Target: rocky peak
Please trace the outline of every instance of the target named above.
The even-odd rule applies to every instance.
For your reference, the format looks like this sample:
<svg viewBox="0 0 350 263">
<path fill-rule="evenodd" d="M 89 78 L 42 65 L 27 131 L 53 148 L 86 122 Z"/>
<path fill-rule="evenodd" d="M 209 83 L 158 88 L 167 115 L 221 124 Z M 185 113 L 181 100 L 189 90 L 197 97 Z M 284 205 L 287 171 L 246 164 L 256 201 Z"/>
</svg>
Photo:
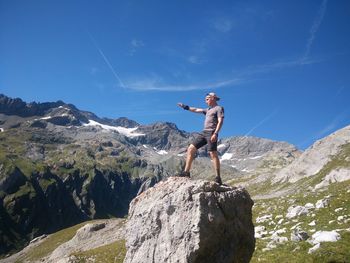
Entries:
<svg viewBox="0 0 350 263">
<path fill-rule="evenodd" d="M 167 181 L 159 183 L 134 199 L 130 206 L 126 240 L 127 253 L 124 263 L 148 262 L 177 262 L 206 263 L 219 262 L 223 263 L 242 262 L 249 262 L 255 249 L 254 227 L 252 223 L 252 210 L 253 202 L 247 192 L 242 188 L 233 188 L 202 180 L 191 180 L 187 178 L 171 177 Z"/>
<path fill-rule="evenodd" d="M 3 113 L 9 115 L 15 115 L 23 117 L 37 116 L 41 116 L 45 115 L 47 111 L 53 108 L 65 105 L 66 104 L 62 101 L 53 102 L 45 103 L 38 103 L 36 102 L 26 103 L 19 98 L 10 98 L 2 94 L 0 94 L 0 113 Z"/>
<path fill-rule="evenodd" d="M 338 163 L 345 165 L 346 170 L 348 175 L 350 174 L 349 168 L 350 164 L 349 158 L 349 154 L 348 150 L 342 148 L 345 147 L 349 148 L 350 140 L 350 126 L 347 126 L 316 142 L 304 152 L 301 156 L 288 166 L 282 169 L 277 175 L 274 180 L 274 182 L 284 181 L 295 182 L 306 177 L 313 176 L 317 174 L 328 164 L 334 159 L 338 159 Z M 336 168 L 343 168 L 341 167 L 336 167 L 336 163 L 334 167 L 328 167 L 333 169 L 329 169 L 330 171 L 335 169 Z M 341 150 L 345 150 L 344 154 L 337 156 L 343 151 Z"/>
<path fill-rule="evenodd" d="M 267 139 L 254 137 L 242 136 L 237 136 L 222 140 L 221 145 L 221 150 L 225 150 L 234 153 L 235 156 L 242 157 L 252 156 L 253 157 L 259 155 L 265 154 L 268 152 L 297 151 L 295 146 L 285 142 L 280 142 L 274 141 Z"/>
<path fill-rule="evenodd" d="M 268 139 L 253 137 L 242 136 L 238 137 L 237 136 L 228 138 L 222 140 L 218 146 L 218 151 L 220 154 L 222 163 L 229 165 L 245 173 L 258 172 L 258 168 L 263 168 L 265 172 L 271 172 L 274 170 L 282 168 L 298 158 L 301 153 L 295 146 L 285 142 L 281 142 L 273 141 Z"/>
<path fill-rule="evenodd" d="M 13 99 L 6 96 L 2 94 L 0 94 L 0 111 L 1 113 L 5 113 L 21 109 L 25 107 L 26 105 L 25 101 L 24 103 L 20 98 L 15 98 Z"/>
<path fill-rule="evenodd" d="M 124 117 L 116 119 L 100 118 L 91 112 L 85 111 L 81 111 L 72 104 L 68 104 L 60 100 L 56 102 L 49 102 L 41 103 L 33 102 L 27 103 L 18 98 L 10 98 L 0 93 L 0 113 L 11 116 L 4 119 L 11 119 L 11 126 L 13 126 L 14 119 L 15 117 L 15 124 L 18 125 L 25 121 L 20 119 L 19 117 L 26 118 L 31 117 L 32 121 L 33 121 L 32 126 L 45 128 L 47 123 L 51 123 L 55 125 L 64 126 L 79 126 L 83 123 L 88 123 L 90 119 L 102 124 L 132 128 L 140 125 L 136 122 L 128 119 Z"/>
<path fill-rule="evenodd" d="M 128 128 L 134 128 L 140 126 L 140 124 L 135 121 L 129 119 L 125 117 L 119 117 L 121 118 L 113 119 L 103 119 L 109 121 L 111 125 L 123 127 Z"/>
<path fill-rule="evenodd" d="M 145 125 L 140 127 L 141 130 L 161 130 L 166 129 L 164 130 L 172 131 L 181 132 L 176 125 L 176 124 L 169 122 L 157 122 L 149 125 Z"/>
<path fill-rule="evenodd" d="M 135 143 L 143 145 L 150 145 L 160 150 L 170 150 L 176 151 L 182 148 L 187 146 L 187 140 L 189 136 L 186 132 L 179 130 L 175 124 L 167 122 L 159 122 L 149 125 L 140 125 L 137 131 L 146 135 L 136 139 Z"/>
</svg>

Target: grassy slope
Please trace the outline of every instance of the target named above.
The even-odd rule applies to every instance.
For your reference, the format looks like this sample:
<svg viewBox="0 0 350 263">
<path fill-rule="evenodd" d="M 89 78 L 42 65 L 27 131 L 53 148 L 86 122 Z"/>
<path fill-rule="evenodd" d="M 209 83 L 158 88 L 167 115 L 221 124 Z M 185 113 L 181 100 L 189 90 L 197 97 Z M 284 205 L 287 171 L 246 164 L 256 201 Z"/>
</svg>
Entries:
<svg viewBox="0 0 350 263">
<path fill-rule="evenodd" d="M 350 169 L 350 144 L 345 144 L 337 155 L 332 157 L 330 161 L 314 176 L 303 179 L 294 184 L 286 183 L 282 185 L 277 185 L 271 184 L 269 179 L 263 182 L 255 183 L 254 177 L 246 179 L 232 180 L 230 185 L 238 185 L 243 182 L 249 192 L 253 197 L 267 194 L 275 192 L 278 190 L 288 189 L 295 194 L 287 195 L 283 195 L 275 198 L 259 200 L 254 200 L 255 204 L 253 208 L 253 218 L 255 225 L 264 225 L 269 233 L 265 239 L 257 239 L 256 249 L 251 262 L 350 262 L 350 233 L 347 231 L 340 231 L 341 236 L 341 240 L 335 243 L 329 242 L 321 243 L 321 248 L 312 254 L 308 254 L 308 250 L 312 247 L 307 241 L 297 242 L 289 241 L 279 245 L 275 249 L 262 251 L 270 241 L 270 237 L 273 231 L 280 229 L 286 228 L 286 233 L 279 235 L 286 237 L 290 240 L 291 230 L 290 228 L 300 222 L 301 229 L 305 231 L 312 237 L 313 231 L 328 231 L 338 229 L 350 229 L 350 181 L 346 181 L 341 183 L 334 183 L 327 187 L 316 192 L 310 190 L 317 184 L 321 182 L 330 171 L 341 168 Z M 288 221 L 285 217 L 288 209 L 291 205 L 304 205 L 309 202 L 314 204 L 326 196 L 330 196 L 330 203 L 328 207 L 318 210 L 312 210 L 309 216 L 301 216 Z M 265 223 L 255 223 L 256 217 L 272 214 L 273 220 Z M 337 221 L 338 216 L 344 216 L 349 219 L 346 223 Z M 284 220 L 280 225 L 276 225 L 281 218 L 276 219 L 274 217 L 283 215 Z M 317 226 L 309 226 L 308 224 L 315 220 Z M 333 211 L 337 208 L 343 208 L 343 210 L 338 212 Z"/>
<path fill-rule="evenodd" d="M 49 256 L 57 247 L 73 238 L 76 233 L 76 231 L 88 223 L 99 222 L 99 220 L 94 221 L 88 221 L 63 230 L 57 232 L 49 236 L 37 245 L 25 253 L 19 258 L 15 261 L 18 263 L 25 262 L 34 262 L 39 261 L 43 258 Z M 118 240 L 113 243 L 86 251 L 82 251 L 73 253 L 74 262 L 91 262 L 91 260 L 96 260 L 93 262 L 117 262 L 115 263 L 123 262 L 126 253 L 125 244 L 125 240 Z"/>
<path fill-rule="evenodd" d="M 80 252 L 74 253 L 72 255 L 74 259 L 74 262 L 80 263 L 87 262 L 94 262 L 107 263 L 111 262 L 116 263 L 122 263 L 124 260 L 126 254 L 125 241 L 123 240 L 119 240 L 117 241 L 107 245 L 103 246 L 87 251 Z"/>
<path fill-rule="evenodd" d="M 256 200 L 253 211 L 254 218 L 253 218 L 255 225 L 261 225 L 265 226 L 268 232 L 280 229 L 286 228 L 286 233 L 279 235 L 286 237 L 290 240 L 291 228 L 299 222 L 301 229 L 307 232 L 311 236 L 314 231 L 329 231 L 339 229 L 350 229 L 350 220 L 346 223 L 337 220 L 338 216 L 346 216 L 350 219 L 350 181 L 345 182 L 331 185 L 326 191 L 316 193 L 310 192 L 300 193 L 295 195 L 264 200 Z M 329 242 L 325 243 L 321 243 L 321 248 L 312 254 L 308 254 L 308 250 L 312 247 L 307 241 L 295 242 L 289 241 L 279 245 L 274 249 L 267 251 L 262 251 L 270 241 L 270 238 L 262 239 L 257 239 L 256 250 L 253 257 L 252 262 L 350 262 L 350 232 L 344 231 L 339 231 L 341 237 L 340 241 L 333 243 Z M 315 204 L 318 200 L 326 198 L 324 196 L 330 196 L 330 203 L 328 207 L 317 210 L 312 210 L 309 215 L 302 216 L 289 220 L 285 218 L 288 209 L 292 204 L 297 205 L 304 205 L 307 203 Z M 267 215 L 271 213 L 274 223 L 267 222 L 257 224 L 255 221 L 258 216 Z M 280 225 L 276 225 L 280 219 L 276 219 L 277 215 L 282 215 L 284 220 Z M 315 220 L 316 226 L 309 226 L 310 223 Z M 336 208 L 342 208 L 344 209 L 335 213 Z M 271 236 L 270 233 L 267 237 Z"/>
<path fill-rule="evenodd" d="M 73 238 L 76 233 L 77 230 L 89 222 L 85 222 L 74 226 L 57 232 L 47 237 L 46 239 L 33 249 L 32 249 L 27 253 L 17 260 L 16 262 L 28 262 L 26 261 L 32 262 L 36 260 L 38 260 L 44 257 L 49 255 L 51 253 L 60 245 L 68 241 Z"/>
</svg>

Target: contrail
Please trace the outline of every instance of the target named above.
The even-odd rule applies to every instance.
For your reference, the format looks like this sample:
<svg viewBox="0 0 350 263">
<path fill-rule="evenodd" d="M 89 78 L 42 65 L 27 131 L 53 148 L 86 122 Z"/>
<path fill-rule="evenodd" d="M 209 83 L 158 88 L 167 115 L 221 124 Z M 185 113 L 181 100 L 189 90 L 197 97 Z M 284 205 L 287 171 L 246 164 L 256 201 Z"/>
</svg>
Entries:
<svg viewBox="0 0 350 263">
<path fill-rule="evenodd" d="M 327 0 L 323 0 L 323 1 L 318 11 L 318 13 L 314 21 L 310 31 L 310 36 L 307 42 L 306 49 L 305 53 L 302 59 L 302 61 L 308 60 L 307 59 L 308 57 L 317 32 L 320 26 L 325 14 L 327 6 Z"/>
<path fill-rule="evenodd" d="M 278 111 L 278 109 L 275 109 L 274 111 L 262 120 L 255 126 L 249 131 L 244 135 L 247 136 L 252 133 L 255 129 L 259 127 L 275 115 Z"/>
<path fill-rule="evenodd" d="M 126 87 L 123 82 L 118 75 L 111 64 L 107 58 L 104 54 L 103 52 L 99 47 L 96 41 L 90 33 L 89 31 L 86 31 L 94 45 L 99 52 L 102 57 L 107 65 L 110 69 L 117 80 L 120 84 L 121 87 L 125 89 Z"/>
</svg>

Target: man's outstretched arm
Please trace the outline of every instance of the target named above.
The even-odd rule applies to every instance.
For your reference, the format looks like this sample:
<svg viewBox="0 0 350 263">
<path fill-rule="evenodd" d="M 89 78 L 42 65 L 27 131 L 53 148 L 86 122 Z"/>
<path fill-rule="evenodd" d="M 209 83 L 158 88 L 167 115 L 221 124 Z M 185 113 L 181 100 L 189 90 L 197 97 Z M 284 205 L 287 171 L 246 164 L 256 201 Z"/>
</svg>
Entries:
<svg viewBox="0 0 350 263">
<path fill-rule="evenodd" d="M 206 110 L 199 108 L 191 107 L 182 103 L 178 103 L 177 105 L 185 110 L 186 110 L 196 113 L 202 113 Z"/>
</svg>

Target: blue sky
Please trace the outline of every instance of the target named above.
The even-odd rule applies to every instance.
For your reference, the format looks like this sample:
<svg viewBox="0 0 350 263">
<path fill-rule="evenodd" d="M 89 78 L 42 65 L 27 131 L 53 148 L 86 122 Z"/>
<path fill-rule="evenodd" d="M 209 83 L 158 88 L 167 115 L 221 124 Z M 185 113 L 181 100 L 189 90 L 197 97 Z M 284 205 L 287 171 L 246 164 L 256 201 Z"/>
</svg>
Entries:
<svg viewBox="0 0 350 263">
<path fill-rule="evenodd" d="M 204 100 L 206 92 L 215 91 L 222 99 L 219 103 L 225 107 L 225 123 L 220 137 L 248 135 L 289 142 L 302 149 L 310 146 L 313 142 L 350 123 L 350 0 L 270 1 L 74 1 L 0 0 L 0 92 L 11 97 L 19 97 L 28 102 L 33 101 L 42 102 L 62 100 L 94 113 L 101 117 L 116 118 L 125 116 L 142 124 L 148 124 L 158 121 L 174 122 L 180 129 L 188 131 L 200 131 L 203 125 L 203 117 L 180 109 L 175 105 L 178 101 L 196 107 L 205 107 Z"/>
</svg>

